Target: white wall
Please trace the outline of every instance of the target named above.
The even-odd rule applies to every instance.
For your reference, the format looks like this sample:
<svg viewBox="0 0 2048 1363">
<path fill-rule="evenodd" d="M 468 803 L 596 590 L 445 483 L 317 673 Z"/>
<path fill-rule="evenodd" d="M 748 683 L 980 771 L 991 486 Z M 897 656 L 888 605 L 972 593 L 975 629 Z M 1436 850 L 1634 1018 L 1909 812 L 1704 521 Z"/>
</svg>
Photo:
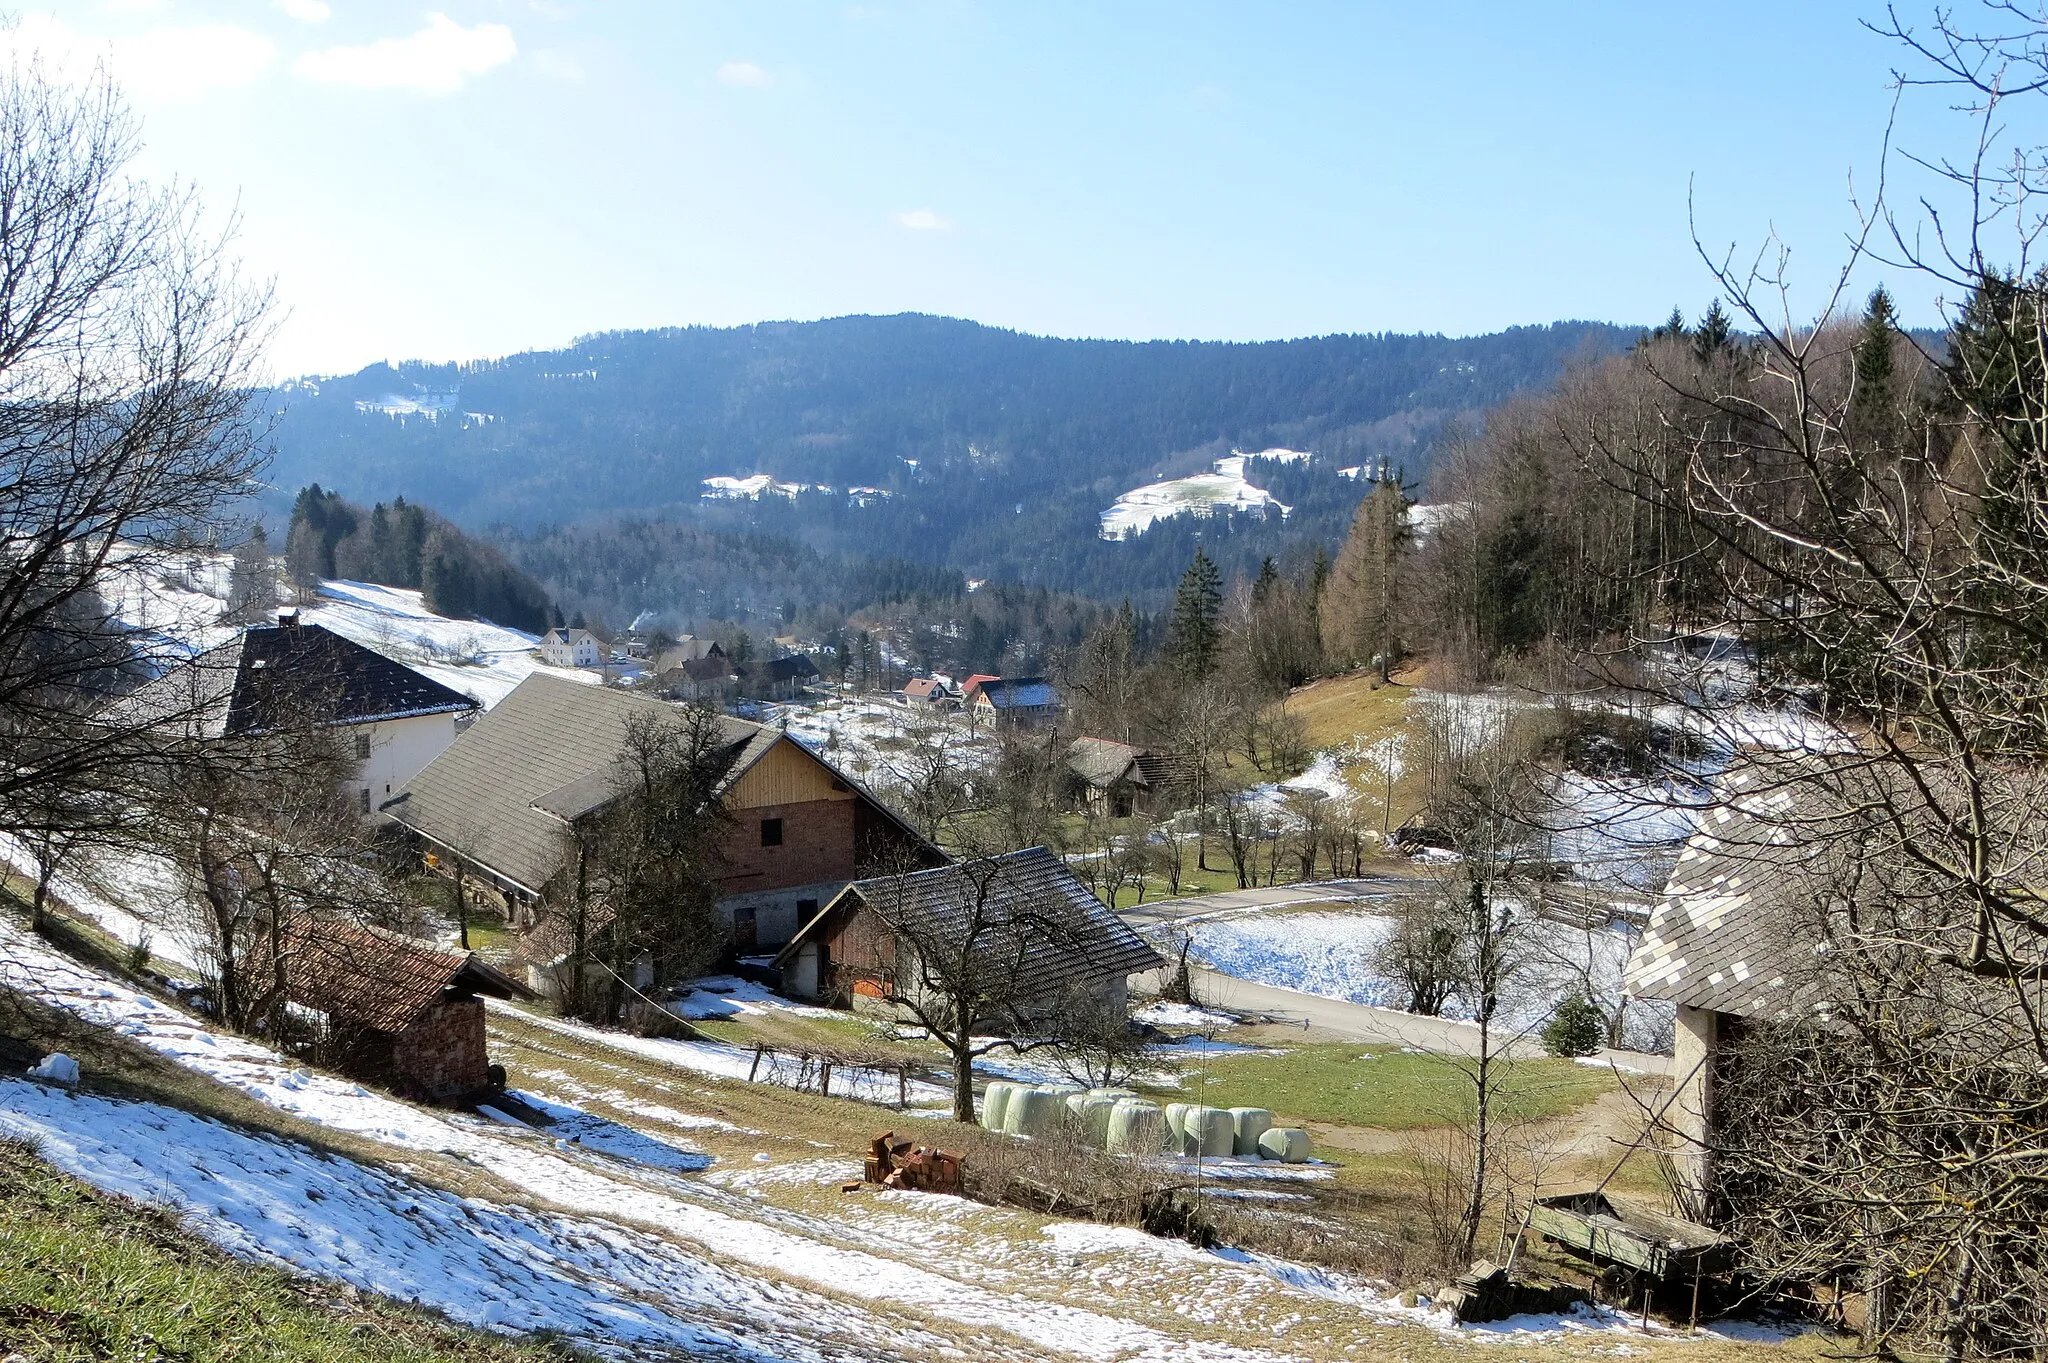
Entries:
<svg viewBox="0 0 2048 1363">
<path fill-rule="evenodd" d="M 370 819 L 381 823 L 389 817 L 377 812 L 379 806 L 394 795 L 456 740 L 456 712 L 447 712 L 349 726 L 345 732 L 350 753 L 359 751 L 359 739 L 369 737 L 370 753 L 352 787 L 357 801 L 363 788 L 370 792 Z"/>
</svg>

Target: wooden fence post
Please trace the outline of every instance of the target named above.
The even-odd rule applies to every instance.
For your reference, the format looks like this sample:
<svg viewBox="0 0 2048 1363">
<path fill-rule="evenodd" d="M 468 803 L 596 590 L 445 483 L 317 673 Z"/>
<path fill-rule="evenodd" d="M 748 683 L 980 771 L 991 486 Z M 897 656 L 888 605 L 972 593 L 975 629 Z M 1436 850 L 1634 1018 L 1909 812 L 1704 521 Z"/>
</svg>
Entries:
<svg viewBox="0 0 2048 1363">
<path fill-rule="evenodd" d="M 747 1082 L 753 1083 L 759 1070 L 763 1053 L 763 1047 L 758 1043 L 754 1049 L 754 1055 Z"/>
</svg>

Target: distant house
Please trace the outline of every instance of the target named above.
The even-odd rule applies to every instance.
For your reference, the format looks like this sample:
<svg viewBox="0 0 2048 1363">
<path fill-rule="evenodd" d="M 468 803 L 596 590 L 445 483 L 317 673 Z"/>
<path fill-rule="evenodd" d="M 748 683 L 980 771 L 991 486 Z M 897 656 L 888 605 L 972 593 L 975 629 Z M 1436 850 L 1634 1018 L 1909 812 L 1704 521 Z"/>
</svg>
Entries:
<svg viewBox="0 0 2048 1363">
<path fill-rule="evenodd" d="M 574 890 L 574 828 L 611 803 L 613 770 L 634 715 L 672 716 L 673 708 L 657 700 L 537 673 L 526 679 L 405 788 L 388 808 L 393 817 L 419 835 L 442 869 L 460 865 L 470 886 L 485 891 L 515 927 L 534 926 L 543 902 L 563 902 Z M 851 779 L 781 731 L 726 716 L 721 796 L 729 816 L 719 908 L 741 953 L 780 944 L 848 883 L 885 867 L 938 864 L 943 855 Z"/>
<path fill-rule="evenodd" d="M 168 721 L 172 731 L 195 741 L 248 738 L 305 726 L 345 728 L 346 742 L 359 764 L 349 783 L 350 799 L 367 819 L 382 821 L 375 809 L 445 751 L 480 708 L 478 700 L 320 626 L 301 624 L 298 613 L 282 613 L 276 626 L 256 626 L 160 676 L 116 704 L 124 719 L 147 712 Z"/>
<path fill-rule="evenodd" d="M 652 669 L 658 673 L 712 657 L 725 658 L 724 650 L 716 641 L 685 635 L 668 646 L 651 655 L 649 659 Z"/>
<path fill-rule="evenodd" d="M 1148 749 L 1101 738 L 1083 737 L 1074 740 L 1068 747 L 1067 767 L 1089 811 L 1098 815 L 1117 818 L 1128 817 L 1137 812 L 1156 813 L 1173 809 L 1177 798 L 1185 795 L 1193 785 L 1190 765 L 1185 758 L 1155 753 Z"/>
<path fill-rule="evenodd" d="M 722 706 L 732 695 L 737 681 L 722 652 L 714 647 L 713 651 L 707 656 L 666 668 L 657 674 L 655 681 L 657 693 L 669 699 Z"/>
<path fill-rule="evenodd" d="M 787 994 L 863 1011 L 891 1013 L 894 999 L 926 989 L 931 973 L 919 959 L 920 944 L 967 950 L 970 923 L 984 925 L 971 944 L 1002 956 L 1016 983 L 1006 1010 L 1018 1026 L 1051 1019 L 1082 995 L 1121 1008 L 1127 999 L 1129 976 L 1154 970 L 1165 964 L 1120 917 L 1109 910 L 1048 849 L 1034 848 L 912 873 L 864 879 L 847 886 L 802 928 L 778 956 Z"/>
<path fill-rule="evenodd" d="M 815 662 L 805 654 L 794 654 L 750 664 L 743 670 L 743 680 L 749 693 L 772 699 L 792 700 L 820 675 Z"/>
<path fill-rule="evenodd" d="M 971 705 L 971 713 L 977 723 L 986 720 L 998 726 L 1037 727 L 1053 721 L 1061 710 L 1056 690 L 1046 678 L 1034 677 L 1000 678 L 983 681 L 976 689 Z"/>
<path fill-rule="evenodd" d="M 582 628 L 556 628 L 548 631 L 542 638 L 540 646 L 543 660 L 552 666 L 571 668 L 593 668 L 601 666 L 608 658 L 608 651 L 592 632 Z"/>
<path fill-rule="evenodd" d="M 1001 680 L 995 674 L 973 674 L 960 684 L 959 691 L 962 702 L 971 706 L 978 696 L 980 688 L 985 684 Z"/>
<path fill-rule="evenodd" d="M 292 1003 L 325 1016 L 329 1052 L 343 1069 L 429 1102 L 458 1102 L 484 1091 L 490 1082 L 483 997 L 533 999 L 535 993 L 471 953 L 438 951 L 392 932 L 347 922 L 294 920 L 286 932 L 286 995 Z M 267 961 L 255 967 L 258 979 L 268 970 Z"/>
<path fill-rule="evenodd" d="M 929 677 L 913 678 L 905 684 L 897 696 L 905 705 L 920 706 L 947 707 L 958 703 L 958 694 L 949 684 L 945 677 Z"/>
</svg>

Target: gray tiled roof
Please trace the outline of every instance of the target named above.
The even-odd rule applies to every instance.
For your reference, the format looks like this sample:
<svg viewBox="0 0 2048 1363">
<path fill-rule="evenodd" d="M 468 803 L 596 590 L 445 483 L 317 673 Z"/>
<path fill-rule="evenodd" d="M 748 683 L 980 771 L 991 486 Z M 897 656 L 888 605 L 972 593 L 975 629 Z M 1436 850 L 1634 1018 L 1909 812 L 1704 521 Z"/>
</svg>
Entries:
<svg viewBox="0 0 2048 1363">
<path fill-rule="evenodd" d="M 1748 1017 L 1781 1017 L 1800 1008 L 1805 974 L 1800 965 L 1816 950 L 1817 931 L 1798 905 L 1816 848 L 1792 813 L 1793 796 L 1782 788 L 1730 799 L 1702 816 L 1699 828 L 1681 852 L 1643 938 L 1628 961 L 1623 985 L 1631 995 Z"/>
<path fill-rule="evenodd" d="M 637 714 L 675 715 L 674 707 L 607 687 L 579 683 L 535 673 L 477 721 L 384 807 L 399 822 L 531 891 L 538 892 L 566 861 L 568 821 L 601 805 L 607 799 L 611 767 L 624 744 L 630 719 Z M 733 755 L 727 780 L 734 779 L 782 736 L 776 731 L 728 717 L 723 722 Z"/>
<path fill-rule="evenodd" d="M 1066 987 L 1120 978 L 1165 964 L 1119 916 L 1109 910 L 1047 849 L 1040 847 L 913 873 L 854 882 L 834 905 L 853 895 L 911 939 L 945 940 L 956 927 L 961 933 L 979 903 L 988 921 L 1017 924 L 1021 959 L 1016 974 L 1019 998 L 1050 998 Z M 1001 928 L 989 935 L 1000 944 Z"/>
</svg>

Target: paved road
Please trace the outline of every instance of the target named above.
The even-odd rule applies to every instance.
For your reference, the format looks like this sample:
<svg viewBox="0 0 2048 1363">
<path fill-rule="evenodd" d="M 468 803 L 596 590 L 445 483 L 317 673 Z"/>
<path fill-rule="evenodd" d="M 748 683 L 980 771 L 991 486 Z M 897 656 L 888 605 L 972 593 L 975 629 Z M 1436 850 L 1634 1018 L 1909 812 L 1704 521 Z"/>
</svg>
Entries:
<svg viewBox="0 0 2048 1363">
<path fill-rule="evenodd" d="M 1429 883 L 1415 876 L 1392 873 L 1377 873 L 1363 877 L 1219 892 L 1180 899 L 1157 901 L 1118 910 L 1122 917 L 1141 932 L 1172 921 L 1189 920 L 1252 909 L 1305 903 L 1371 899 L 1427 888 Z"/>
<path fill-rule="evenodd" d="M 1191 968 L 1195 993 L 1203 1003 L 1231 1012 L 1268 1018 L 1278 1026 L 1296 1026 L 1324 1039 L 1409 1046 L 1439 1054 L 1472 1055 L 1478 1051 L 1478 1030 L 1474 1024 L 1354 1003 L 1250 981 L 1198 966 Z M 1161 901 L 1120 911 L 1125 919 L 1141 931 L 1178 921 L 1302 903 L 1378 899 L 1423 888 L 1417 877 L 1380 873 L 1369 877 L 1218 893 L 1179 900 Z M 1623 1051 L 1600 1053 L 1623 1067 L 1655 1075 L 1669 1073 L 1670 1057 Z M 1154 994 L 1163 982 L 1162 973 L 1132 978 L 1134 992 Z M 1513 1043 L 1510 1054 L 1542 1055 L 1541 1042 L 1532 1036 Z"/>
</svg>

